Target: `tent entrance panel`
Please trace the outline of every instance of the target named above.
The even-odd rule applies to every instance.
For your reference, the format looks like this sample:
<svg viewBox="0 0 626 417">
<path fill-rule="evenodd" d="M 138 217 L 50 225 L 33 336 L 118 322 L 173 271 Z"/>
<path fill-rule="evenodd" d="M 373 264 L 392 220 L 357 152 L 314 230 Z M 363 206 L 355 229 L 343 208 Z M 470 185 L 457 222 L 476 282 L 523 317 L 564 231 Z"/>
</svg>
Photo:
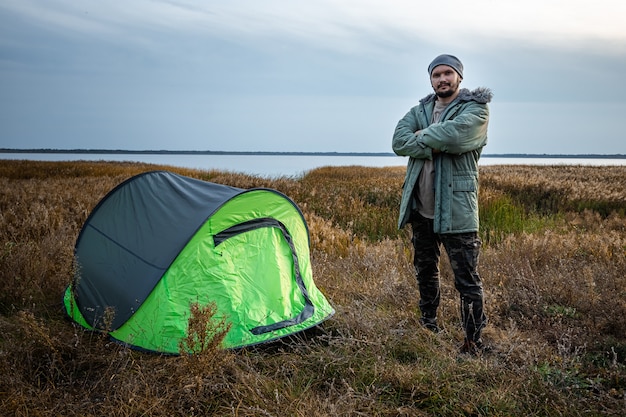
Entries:
<svg viewBox="0 0 626 417">
<path fill-rule="evenodd" d="M 237 268 L 239 273 L 243 270 L 248 271 L 247 279 L 254 284 L 250 287 L 255 294 L 250 294 L 251 297 L 261 295 L 265 298 L 259 305 L 262 311 L 277 305 L 280 312 L 274 310 L 271 314 L 267 314 L 268 320 L 277 320 L 267 324 L 261 324 L 248 330 L 252 333 L 259 335 L 302 323 L 313 315 L 314 309 L 300 271 L 297 254 L 292 239 L 284 225 L 275 219 L 267 218 L 253 220 L 234 226 L 215 235 L 214 239 L 216 250 L 220 250 L 222 245 L 230 240 L 235 247 L 227 249 L 228 254 L 236 256 L 239 261 L 231 264 L 240 264 Z M 259 256 L 255 258 L 248 256 L 251 241 L 256 242 L 272 242 L 276 244 L 269 247 L 264 247 L 262 251 L 256 252 Z M 296 289 L 299 290 L 301 298 L 305 303 L 296 316 L 292 300 L 300 301 Z M 247 236 L 254 231 L 258 231 L 259 236 Z M 261 232 L 261 228 L 269 228 L 274 230 Z M 284 300 L 289 300 L 287 306 Z"/>
</svg>

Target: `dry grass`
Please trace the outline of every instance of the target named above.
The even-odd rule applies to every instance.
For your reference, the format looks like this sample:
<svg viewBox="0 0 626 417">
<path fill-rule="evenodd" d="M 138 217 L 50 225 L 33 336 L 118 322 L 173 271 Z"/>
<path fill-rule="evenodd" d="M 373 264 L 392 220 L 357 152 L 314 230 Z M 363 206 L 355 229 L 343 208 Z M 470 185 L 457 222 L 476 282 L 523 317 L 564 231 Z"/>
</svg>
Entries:
<svg viewBox="0 0 626 417">
<path fill-rule="evenodd" d="M 626 183 L 623 179 L 626 175 L 626 166 L 615 166 L 610 169 L 600 166 L 546 166 L 539 169 L 535 166 L 515 166 L 515 176 L 508 173 L 506 167 L 498 166 L 483 167 L 481 181 L 482 186 L 505 192 L 524 205 L 527 209 L 550 213 L 561 210 L 570 210 L 581 211 L 587 208 L 595 211 L 605 217 L 616 211 L 623 216 L 626 215 Z"/>
<path fill-rule="evenodd" d="M 457 300 L 448 263 L 444 261 L 441 316 L 445 331 L 436 336 L 417 327 L 417 296 L 407 231 L 394 230 L 404 170 L 348 167 L 318 169 L 301 179 L 267 179 L 231 173 L 192 170 L 127 163 L 1 161 L 0 170 L 0 415 L 29 416 L 224 416 L 358 416 L 570 416 L 623 415 L 626 408 L 626 197 L 626 167 L 486 167 L 481 170 L 481 208 L 485 245 L 481 257 L 481 274 L 484 279 L 490 324 L 484 335 L 495 351 L 477 359 L 457 355 L 462 334 L 458 325 Z M 118 183 L 137 173 L 164 167 L 185 175 L 244 188 L 271 187 L 284 192 L 298 203 L 309 223 L 315 281 L 337 310 L 337 315 L 313 330 L 270 345 L 237 351 L 219 351 L 214 340 L 202 339 L 211 310 L 197 309 L 192 324 L 195 336 L 187 342 L 197 347 L 198 354 L 175 357 L 141 353 L 110 342 L 104 334 L 85 332 L 64 318 L 60 297 L 71 277 L 73 245 L 83 223 L 95 204 Z"/>
</svg>

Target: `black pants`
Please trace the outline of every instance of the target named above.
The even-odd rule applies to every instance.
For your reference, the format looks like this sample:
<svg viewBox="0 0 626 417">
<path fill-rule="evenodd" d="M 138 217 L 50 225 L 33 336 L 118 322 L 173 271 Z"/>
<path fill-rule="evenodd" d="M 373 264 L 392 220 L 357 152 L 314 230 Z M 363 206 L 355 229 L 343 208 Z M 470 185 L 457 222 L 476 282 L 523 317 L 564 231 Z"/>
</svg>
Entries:
<svg viewBox="0 0 626 417">
<path fill-rule="evenodd" d="M 476 341 L 480 339 L 481 331 L 487 323 L 487 318 L 483 310 L 483 294 L 482 283 L 477 270 L 479 254 L 481 243 L 476 232 L 453 234 L 437 234 L 433 232 L 433 220 L 425 218 L 417 213 L 410 218 L 413 232 L 414 262 L 420 295 L 419 306 L 423 317 L 432 321 L 436 319 L 440 298 L 439 263 L 441 253 L 439 248 L 443 245 L 450 260 L 455 280 L 455 287 L 460 295 L 460 305 L 462 325 L 464 329 L 468 340 Z"/>
</svg>

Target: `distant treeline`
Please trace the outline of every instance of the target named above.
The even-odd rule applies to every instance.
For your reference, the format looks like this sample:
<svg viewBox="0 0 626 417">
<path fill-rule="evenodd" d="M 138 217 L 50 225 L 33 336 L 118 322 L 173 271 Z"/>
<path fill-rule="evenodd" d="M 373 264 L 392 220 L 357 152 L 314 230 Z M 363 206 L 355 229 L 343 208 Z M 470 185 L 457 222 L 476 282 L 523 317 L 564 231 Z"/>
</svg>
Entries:
<svg viewBox="0 0 626 417">
<path fill-rule="evenodd" d="M 18 149 L 0 148 L 0 153 L 42 153 L 65 154 L 160 154 L 183 155 L 272 155 L 311 156 L 396 156 L 391 152 L 288 152 L 266 151 L 214 151 L 206 150 L 202 151 L 198 150 L 138 150 L 84 149 Z M 483 154 L 483 157 L 516 158 L 569 158 L 592 159 L 626 159 L 626 154 L 534 154 L 508 153 L 506 154 Z"/>
</svg>

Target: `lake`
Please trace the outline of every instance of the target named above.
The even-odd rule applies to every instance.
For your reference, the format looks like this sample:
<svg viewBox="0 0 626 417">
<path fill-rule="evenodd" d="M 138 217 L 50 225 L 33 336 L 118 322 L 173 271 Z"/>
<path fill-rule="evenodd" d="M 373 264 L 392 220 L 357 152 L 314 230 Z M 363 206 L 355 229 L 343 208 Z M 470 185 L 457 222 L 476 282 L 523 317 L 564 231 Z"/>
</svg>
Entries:
<svg viewBox="0 0 626 417">
<path fill-rule="evenodd" d="M 310 170 L 324 166 L 350 166 L 354 165 L 374 167 L 405 166 L 407 161 L 407 157 L 390 156 L 312 155 L 262 155 L 168 154 L 105 154 L 83 153 L 0 153 L 0 160 L 14 159 L 25 160 L 52 161 L 129 161 L 205 170 L 215 170 L 236 172 L 265 177 L 298 177 Z M 483 156 L 480 161 L 480 165 L 620 165 L 626 165 L 626 159 L 588 158 L 519 158 Z"/>
</svg>

